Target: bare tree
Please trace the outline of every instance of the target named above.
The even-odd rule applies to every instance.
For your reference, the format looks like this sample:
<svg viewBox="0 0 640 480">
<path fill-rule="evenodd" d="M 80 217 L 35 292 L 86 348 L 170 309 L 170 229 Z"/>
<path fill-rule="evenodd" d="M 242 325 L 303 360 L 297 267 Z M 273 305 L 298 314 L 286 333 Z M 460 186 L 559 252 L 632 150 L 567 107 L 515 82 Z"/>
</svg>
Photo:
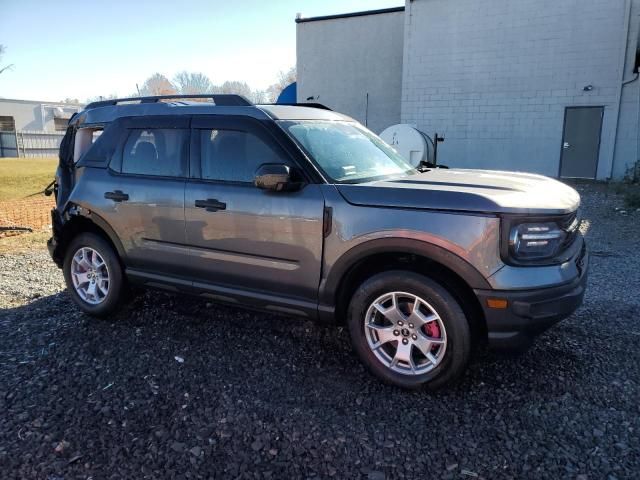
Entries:
<svg viewBox="0 0 640 480">
<path fill-rule="evenodd" d="M 254 90 L 249 98 L 253 103 L 257 104 L 268 103 L 269 101 L 266 90 Z"/>
<path fill-rule="evenodd" d="M 220 91 L 216 93 L 235 94 L 242 95 L 248 98 L 252 97 L 252 91 L 250 87 L 246 82 L 236 81 L 225 81 L 221 86 L 216 89 Z"/>
<path fill-rule="evenodd" d="M 155 73 L 148 78 L 143 84 L 140 93 L 143 96 L 172 95 L 177 94 L 177 89 L 165 76 L 159 73 Z"/>
<path fill-rule="evenodd" d="M 85 104 L 88 104 L 93 102 L 106 100 L 115 99 L 119 96 L 113 93 L 111 94 L 105 95 L 101 95 L 87 98 Z M 133 95 L 127 95 L 130 96 L 132 97 L 136 95 L 131 94 Z"/>
<path fill-rule="evenodd" d="M 183 71 L 175 75 L 173 82 L 173 84 L 180 94 L 201 94 L 212 93 L 214 86 L 210 79 L 204 73 Z"/>
<path fill-rule="evenodd" d="M 225 94 L 237 94 L 245 97 L 254 103 L 264 103 L 274 101 L 283 89 L 295 80 L 296 72 L 294 67 L 288 71 L 279 73 L 278 81 L 265 90 L 253 90 L 246 82 L 235 80 L 226 81 L 220 85 L 214 85 L 204 73 L 183 71 L 176 74 L 173 78 L 173 82 L 169 81 L 167 77 L 159 73 L 155 73 L 145 81 L 140 89 L 140 95 L 144 96 L 163 95 L 220 93 Z"/>
<path fill-rule="evenodd" d="M 267 88 L 266 93 L 267 100 L 271 102 L 275 102 L 282 91 L 286 87 L 290 84 L 296 81 L 297 75 L 296 71 L 296 67 L 292 67 L 287 71 L 279 71 L 278 78 L 277 82 L 271 85 Z"/>
<path fill-rule="evenodd" d="M 250 101 L 254 103 L 266 103 L 266 92 L 262 90 L 252 90 L 250 86 L 245 82 L 234 80 L 226 81 L 221 85 L 213 85 L 210 93 L 233 94 L 242 95 Z"/>
<path fill-rule="evenodd" d="M 0 66 L 0 74 L 13 68 L 14 64 L 10 64 L 3 66 L 5 67 Z M 6 51 L 6 46 L 0 44 L 0 60 L 1 60 Z"/>
</svg>

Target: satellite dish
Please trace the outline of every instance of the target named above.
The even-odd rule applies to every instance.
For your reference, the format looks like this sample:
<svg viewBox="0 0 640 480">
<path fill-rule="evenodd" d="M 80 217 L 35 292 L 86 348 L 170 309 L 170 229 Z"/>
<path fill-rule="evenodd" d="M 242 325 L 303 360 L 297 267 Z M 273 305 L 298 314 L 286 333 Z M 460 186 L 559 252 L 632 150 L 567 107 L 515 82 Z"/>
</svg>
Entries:
<svg viewBox="0 0 640 480">
<path fill-rule="evenodd" d="M 380 135 L 383 140 L 390 145 L 413 166 L 417 167 L 421 161 L 428 161 L 430 144 L 428 143 L 426 135 L 413 126 L 408 124 L 396 124 L 385 129 Z"/>
</svg>

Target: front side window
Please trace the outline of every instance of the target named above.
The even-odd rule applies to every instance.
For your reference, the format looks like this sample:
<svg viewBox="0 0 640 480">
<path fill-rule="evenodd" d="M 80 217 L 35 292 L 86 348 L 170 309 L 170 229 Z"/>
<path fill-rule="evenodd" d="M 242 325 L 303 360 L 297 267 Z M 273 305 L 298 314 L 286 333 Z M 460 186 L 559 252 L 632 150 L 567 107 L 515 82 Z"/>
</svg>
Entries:
<svg viewBox="0 0 640 480">
<path fill-rule="evenodd" d="M 392 148 L 370 131 L 353 122 L 339 121 L 326 121 L 307 120 L 303 121 L 281 121 L 280 124 L 308 154 L 321 170 L 334 181 L 338 183 L 358 183 L 386 178 L 393 176 L 410 175 L 416 173 L 413 167 Z"/>
<path fill-rule="evenodd" d="M 225 181 L 253 183 L 256 169 L 263 163 L 283 163 L 281 156 L 271 147 L 257 136 L 249 132 L 237 130 L 229 130 L 200 130 L 201 174 L 203 179 Z"/>
<path fill-rule="evenodd" d="M 188 137 L 188 130 L 180 129 L 131 129 L 123 150 L 122 161 L 122 173 L 161 176 L 179 177 L 185 175 L 186 155 L 186 141 Z"/>
</svg>

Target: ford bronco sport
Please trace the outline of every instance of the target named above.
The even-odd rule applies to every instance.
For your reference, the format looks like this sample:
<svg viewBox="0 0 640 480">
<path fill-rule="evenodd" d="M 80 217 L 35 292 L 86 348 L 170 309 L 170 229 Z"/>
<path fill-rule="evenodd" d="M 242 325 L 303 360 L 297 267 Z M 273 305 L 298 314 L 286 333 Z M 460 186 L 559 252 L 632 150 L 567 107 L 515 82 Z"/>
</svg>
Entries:
<svg viewBox="0 0 640 480">
<path fill-rule="evenodd" d="M 110 314 L 122 303 L 130 283 L 196 295 L 216 301 L 314 319 L 346 322 L 357 355 L 370 371 L 384 381 L 407 388 L 444 385 L 462 375 L 474 344 L 514 349 L 527 347 L 534 336 L 570 314 L 581 304 L 586 284 L 588 260 L 577 214 L 580 200 L 576 190 L 544 176 L 512 172 L 412 167 L 382 140 L 352 119 L 319 106 L 254 105 L 237 95 L 210 95 L 203 98 L 152 97 L 94 102 L 72 118 L 61 146 L 55 186 L 56 206 L 52 212 L 53 234 L 48 246 L 53 259 L 62 268 L 70 295 L 84 312 L 98 317 Z"/>
</svg>

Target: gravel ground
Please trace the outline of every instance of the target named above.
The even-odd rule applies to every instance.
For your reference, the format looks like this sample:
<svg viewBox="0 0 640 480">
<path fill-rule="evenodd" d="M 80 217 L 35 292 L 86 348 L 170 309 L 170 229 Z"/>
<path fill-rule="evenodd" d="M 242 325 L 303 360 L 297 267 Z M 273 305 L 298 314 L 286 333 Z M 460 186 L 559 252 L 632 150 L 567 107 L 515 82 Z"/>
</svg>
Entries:
<svg viewBox="0 0 640 480">
<path fill-rule="evenodd" d="M 0 475 L 3 479 L 202 478 L 535 478 L 610 479 L 637 478 L 640 468 L 640 326 L 638 322 L 640 282 L 640 212 L 619 213 L 620 199 L 592 186 L 581 188 L 592 258 L 590 285 L 583 308 L 540 338 L 535 347 L 522 356 L 512 357 L 486 352 L 479 353 L 460 384 L 436 394 L 402 391 L 381 384 L 365 372 L 351 351 L 346 331 L 277 316 L 246 312 L 148 291 L 110 321 L 95 321 L 80 313 L 64 294 L 62 276 L 44 251 L 0 255 Z"/>
</svg>

